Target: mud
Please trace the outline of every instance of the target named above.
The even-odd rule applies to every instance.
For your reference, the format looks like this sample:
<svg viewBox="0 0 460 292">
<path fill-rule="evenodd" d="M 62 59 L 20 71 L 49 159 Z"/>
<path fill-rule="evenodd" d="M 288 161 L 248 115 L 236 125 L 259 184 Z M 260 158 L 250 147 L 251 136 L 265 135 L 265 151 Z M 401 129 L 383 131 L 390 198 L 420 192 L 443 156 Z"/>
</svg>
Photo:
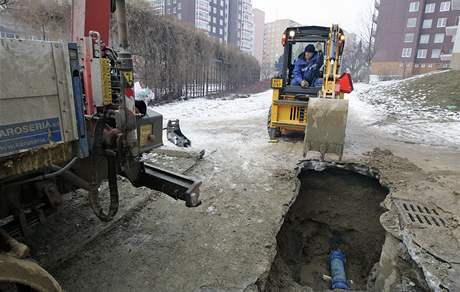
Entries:
<svg viewBox="0 0 460 292">
<path fill-rule="evenodd" d="M 385 210 L 379 205 L 385 198 L 387 192 L 375 179 L 341 169 L 328 169 L 323 171 L 305 170 L 299 174 L 300 188 L 297 198 L 287 214 L 283 225 L 277 237 L 278 253 L 269 277 L 268 291 L 285 288 L 283 283 L 279 279 L 279 271 L 287 267 L 288 273 L 294 281 L 303 286 L 307 286 L 319 291 L 330 288 L 330 283 L 322 279 L 322 275 L 330 275 L 328 263 L 328 256 L 331 250 L 338 248 L 346 253 L 347 258 L 346 269 L 348 278 L 353 281 L 352 289 L 367 289 L 368 276 L 374 265 L 379 259 L 385 236 L 385 232 L 379 222 L 379 217 Z M 281 261 L 285 263 L 284 267 L 279 265 Z"/>
</svg>

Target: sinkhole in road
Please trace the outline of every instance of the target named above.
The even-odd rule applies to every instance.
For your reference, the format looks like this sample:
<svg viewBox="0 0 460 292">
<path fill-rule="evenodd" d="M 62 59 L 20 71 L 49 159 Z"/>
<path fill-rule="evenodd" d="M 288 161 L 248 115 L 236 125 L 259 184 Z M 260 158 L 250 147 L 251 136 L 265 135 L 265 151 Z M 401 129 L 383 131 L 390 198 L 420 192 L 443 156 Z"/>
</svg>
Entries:
<svg viewBox="0 0 460 292">
<path fill-rule="evenodd" d="M 331 250 L 338 248 L 344 252 L 347 260 L 345 266 L 348 279 L 353 281 L 351 288 L 355 290 L 364 290 L 368 288 L 368 280 L 372 269 L 379 260 L 386 233 L 379 222 L 380 215 L 385 211 L 380 205 L 389 191 L 380 185 L 376 178 L 353 171 L 335 167 L 325 167 L 320 171 L 316 171 L 317 167 L 302 168 L 299 174 L 300 186 L 298 196 L 287 213 L 283 224 L 277 236 L 277 254 L 268 277 L 267 290 L 271 291 L 298 285 L 312 287 L 315 291 L 329 289 L 331 284 L 328 280 L 323 279 L 323 275 L 330 275 L 328 257 Z"/>
</svg>

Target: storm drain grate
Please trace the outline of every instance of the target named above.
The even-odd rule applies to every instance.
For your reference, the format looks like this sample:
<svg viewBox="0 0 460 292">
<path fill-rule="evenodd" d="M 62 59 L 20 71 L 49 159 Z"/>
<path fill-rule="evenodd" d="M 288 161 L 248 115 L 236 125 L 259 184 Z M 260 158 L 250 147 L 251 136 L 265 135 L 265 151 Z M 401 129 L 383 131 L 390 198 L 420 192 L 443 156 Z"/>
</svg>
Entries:
<svg viewBox="0 0 460 292">
<path fill-rule="evenodd" d="M 432 206 L 424 205 L 410 201 L 396 200 L 395 199 L 395 203 L 398 208 L 400 216 L 404 224 L 419 225 L 427 227 L 432 227 L 447 228 L 447 221 L 446 217 L 441 210 L 437 208 Z"/>
</svg>

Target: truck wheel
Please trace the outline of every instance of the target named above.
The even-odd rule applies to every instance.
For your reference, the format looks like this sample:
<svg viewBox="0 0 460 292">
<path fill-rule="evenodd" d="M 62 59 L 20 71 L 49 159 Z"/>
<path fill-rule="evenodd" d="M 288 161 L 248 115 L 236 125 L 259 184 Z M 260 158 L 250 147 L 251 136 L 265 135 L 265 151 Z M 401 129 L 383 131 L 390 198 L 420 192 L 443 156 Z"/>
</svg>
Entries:
<svg viewBox="0 0 460 292">
<path fill-rule="evenodd" d="M 272 108 L 271 105 L 268 113 L 267 122 L 267 127 L 268 133 L 270 140 L 275 140 L 280 136 L 280 132 L 279 128 L 272 128 L 270 127 L 271 121 Z"/>
</svg>

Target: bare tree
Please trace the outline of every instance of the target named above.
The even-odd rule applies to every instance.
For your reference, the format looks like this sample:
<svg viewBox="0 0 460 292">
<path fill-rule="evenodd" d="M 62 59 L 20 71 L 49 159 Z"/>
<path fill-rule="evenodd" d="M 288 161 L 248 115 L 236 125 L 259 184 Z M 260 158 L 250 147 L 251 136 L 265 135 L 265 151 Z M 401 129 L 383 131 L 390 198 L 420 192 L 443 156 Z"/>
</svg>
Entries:
<svg viewBox="0 0 460 292">
<path fill-rule="evenodd" d="M 375 9 L 373 6 L 369 6 L 362 15 L 361 24 L 362 30 L 356 34 L 352 33 L 347 34 L 343 58 L 342 69 L 349 71 L 352 75 L 354 80 L 363 81 L 368 81 L 370 65 L 375 53 L 375 31 L 376 27 L 375 20 Z"/>
<path fill-rule="evenodd" d="M 237 89 L 258 81 L 260 69 L 255 58 L 238 50 L 219 43 L 204 32 L 196 29 L 172 17 L 155 15 L 150 2 L 142 0 L 128 0 L 127 6 L 130 48 L 133 54 L 136 78 L 142 81 L 156 92 L 156 96 L 166 100 L 187 97 L 203 96 L 212 91 L 220 93 Z M 29 31 L 37 37 L 48 40 L 62 40 L 66 41 L 70 39 L 70 1 L 42 0 L 10 0 L 9 4 L 4 1 L 4 12 L 21 24 L 22 28 Z M 117 39 L 115 17 L 112 21 L 111 40 Z M 117 43 L 112 41 L 112 45 Z"/>
<path fill-rule="evenodd" d="M 360 38 L 362 41 L 367 63 L 370 64 L 375 54 L 375 38 L 376 22 L 375 24 L 376 16 L 376 9 L 372 3 L 365 11 L 362 15 L 361 21 L 363 29 L 360 34 Z"/>
<path fill-rule="evenodd" d="M 27 36 L 38 38 L 45 40 L 69 40 L 70 22 L 70 1 L 57 2 L 56 0 L 36 0 L 32 1 L 22 0 L 7 0 L 3 10 L 4 16 L 15 21 L 23 29 L 19 32 Z"/>
<path fill-rule="evenodd" d="M 359 35 L 351 33 L 347 35 L 342 61 L 343 59 L 342 66 L 343 70 L 349 72 L 352 76 L 354 80 L 359 81 L 363 81 L 367 80 L 368 76 L 369 68 L 369 64 L 366 57 L 367 50 L 364 46 L 363 41 Z"/>
<path fill-rule="evenodd" d="M 211 92 L 221 93 L 225 91 L 236 90 L 259 80 L 260 69 L 257 60 L 253 57 L 241 52 L 237 49 L 222 45 L 202 31 L 189 26 L 171 17 L 155 15 L 153 11 L 138 6 L 139 1 L 131 1 L 128 6 L 129 32 L 132 50 L 135 55 L 136 73 L 137 77 L 145 82 L 149 87 L 154 89 L 156 96 L 166 100 L 181 97 L 190 97 L 203 96 Z"/>
</svg>

